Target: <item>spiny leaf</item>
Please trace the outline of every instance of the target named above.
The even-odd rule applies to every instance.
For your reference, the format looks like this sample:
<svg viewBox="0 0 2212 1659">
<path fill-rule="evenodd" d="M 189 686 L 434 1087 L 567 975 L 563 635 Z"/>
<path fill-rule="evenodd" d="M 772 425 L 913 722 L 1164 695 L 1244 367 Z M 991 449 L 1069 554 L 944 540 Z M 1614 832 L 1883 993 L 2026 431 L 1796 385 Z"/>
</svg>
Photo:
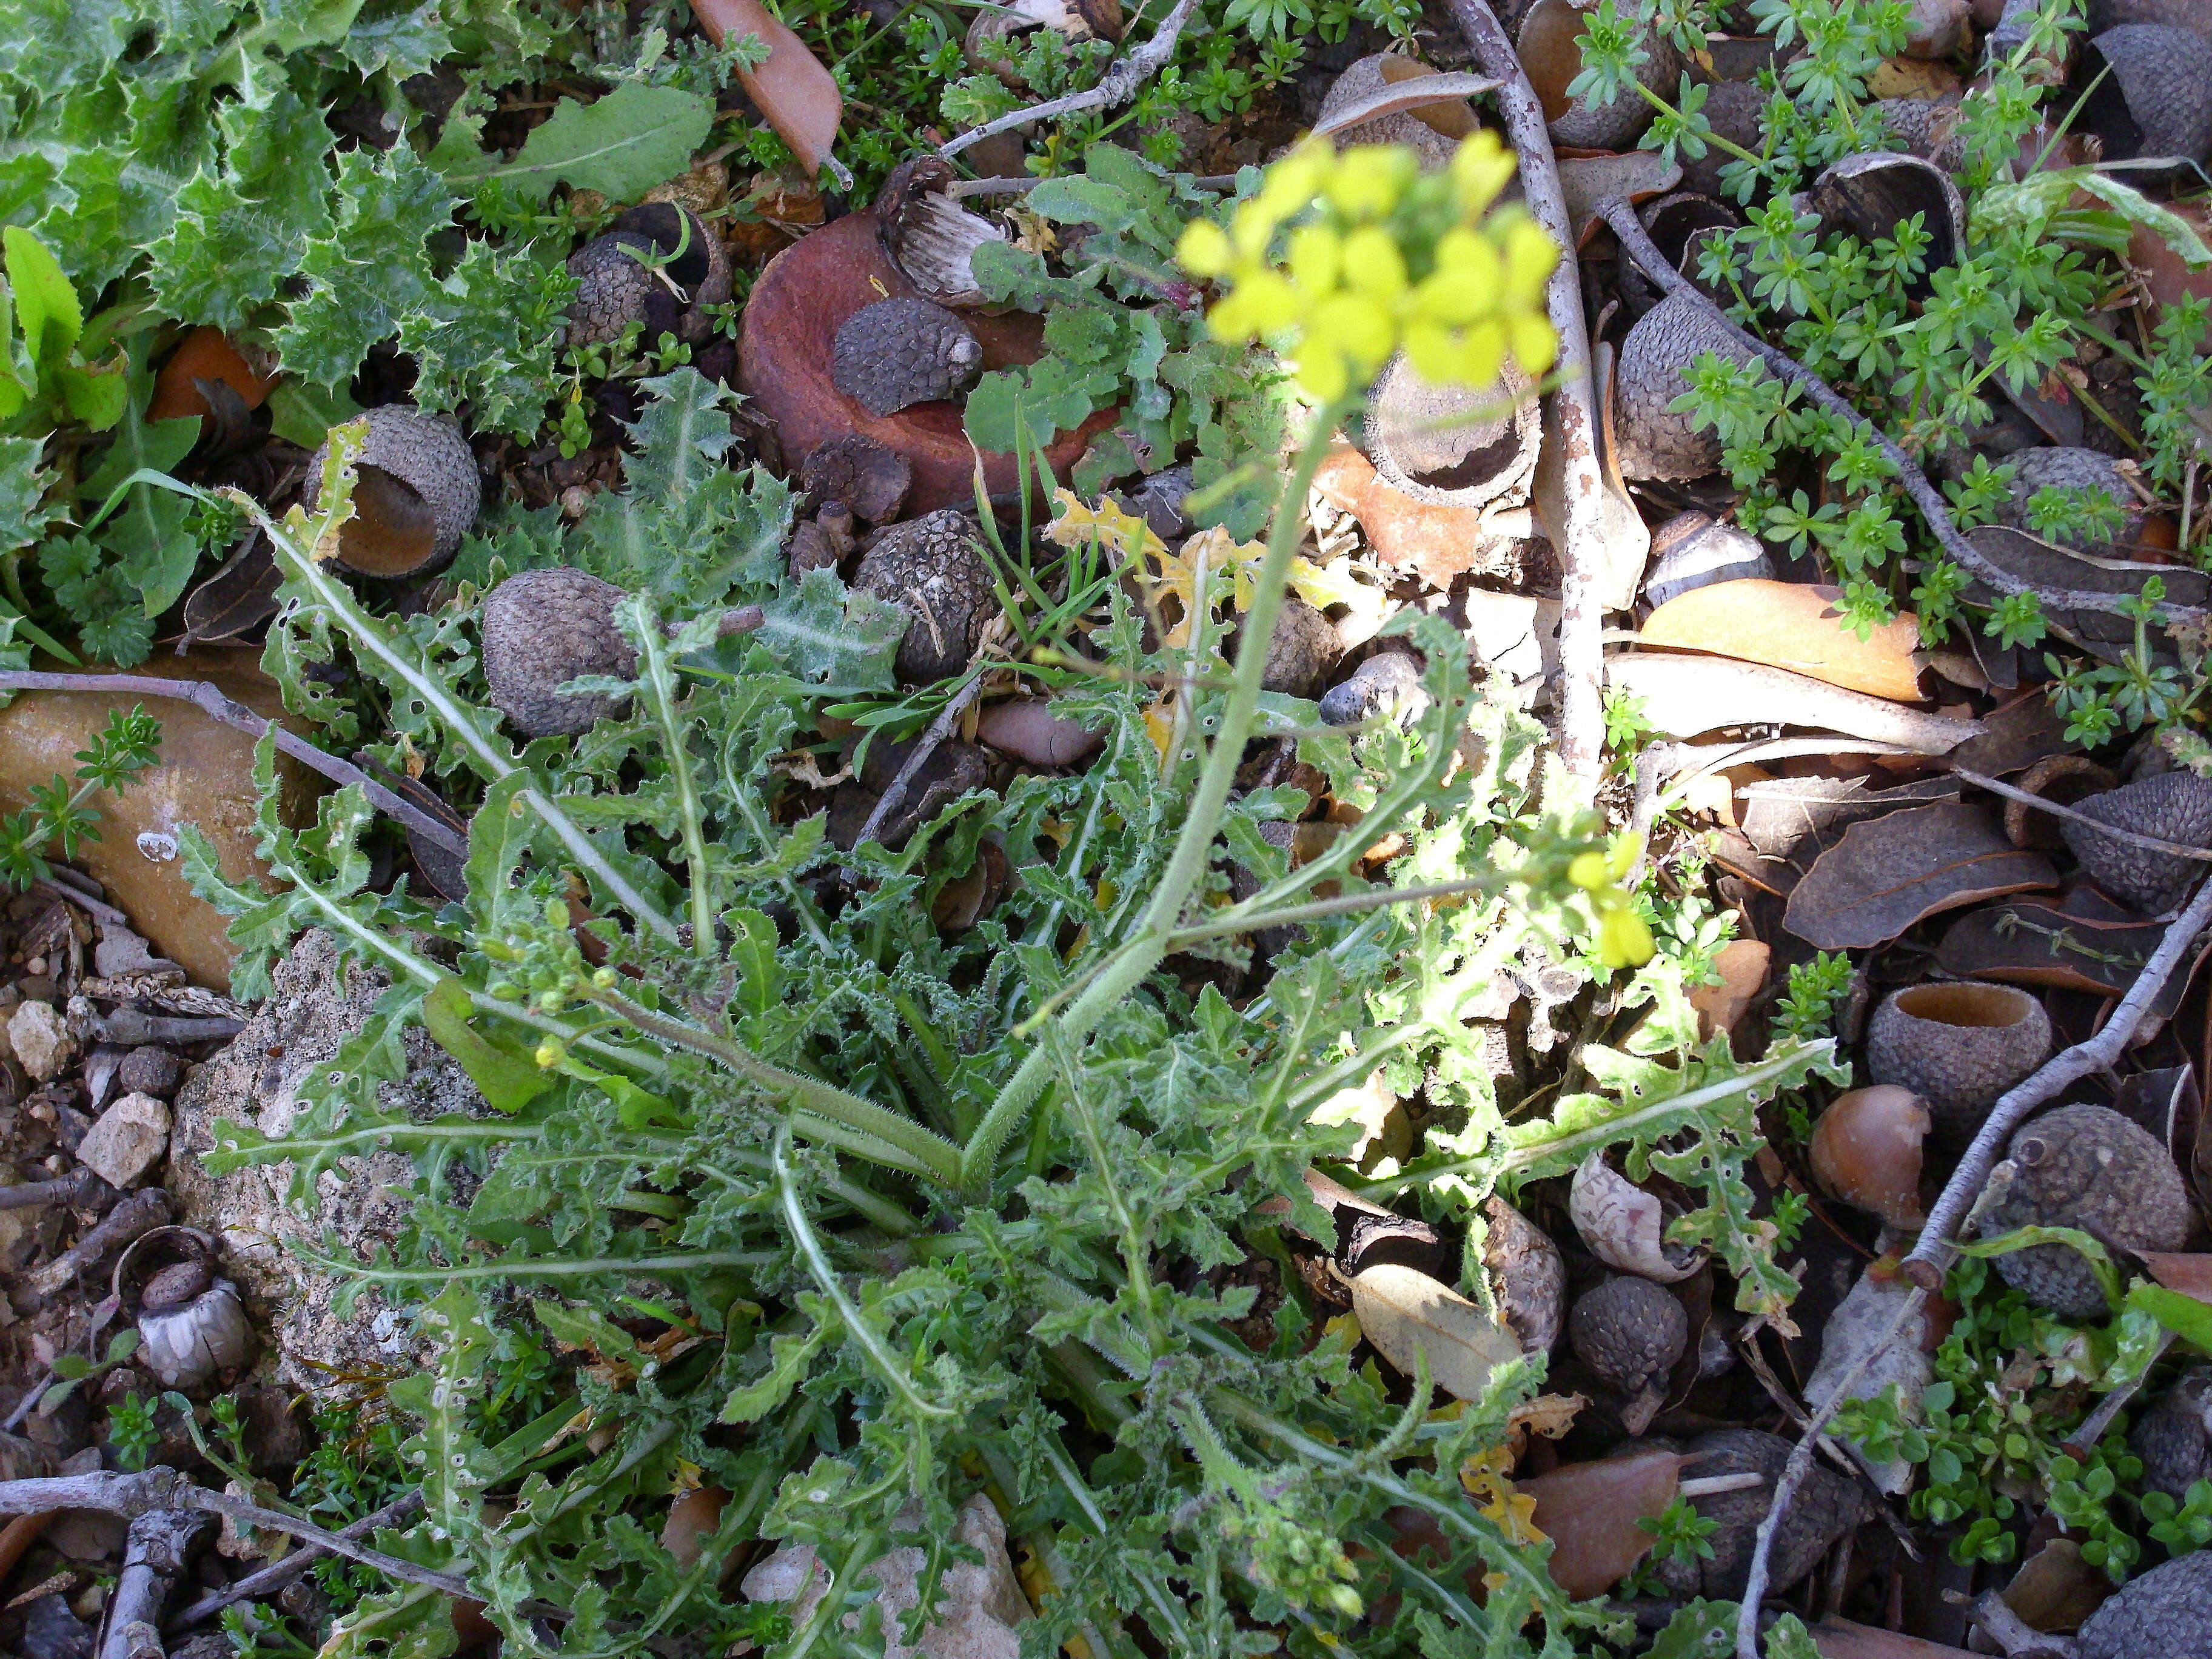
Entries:
<svg viewBox="0 0 2212 1659">
<path fill-rule="evenodd" d="M 707 97 L 672 87 L 629 81 L 590 105 L 563 98 L 550 118 L 534 129 L 514 160 L 503 165 L 488 155 L 449 174 L 453 182 L 464 188 L 493 179 L 512 185 L 532 200 L 544 199 L 556 182 L 599 191 L 612 201 L 629 202 L 684 170 L 713 122 L 714 104 Z"/>
</svg>

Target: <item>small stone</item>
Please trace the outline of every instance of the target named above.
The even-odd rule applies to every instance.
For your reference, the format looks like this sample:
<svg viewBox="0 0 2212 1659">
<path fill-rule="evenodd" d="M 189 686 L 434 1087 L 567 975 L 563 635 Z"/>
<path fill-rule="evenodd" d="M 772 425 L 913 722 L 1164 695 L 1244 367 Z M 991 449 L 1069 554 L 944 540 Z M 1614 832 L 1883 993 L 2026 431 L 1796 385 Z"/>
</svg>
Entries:
<svg viewBox="0 0 2212 1659">
<path fill-rule="evenodd" d="M 113 1187 L 125 1188 L 142 1176 L 167 1154 L 172 1115 L 167 1104 L 149 1095 L 134 1093 L 125 1096 L 100 1117 L 76 1149 L 79 1160 Z"/>
<path fill-rule="evenodd" d="M 46 1001 L 27 1001 L 18 1007 L 9 1019 L 8 1028 L 9 1045 L 29 1078 L 42 1083 L 58 1076 L 76 1049 L 76 1041 L 60 1012 Z"/>
<path fill-rule="evenodd" d="M 117 1073 L 117 1081 L 126 1092 L 147 1095 L 162 1100 L 173 1100 L 184 1076 L 184 1061 L 171 1050 L 154 1044 L 136 1048 L 124 1056 Z"/>
</svg>

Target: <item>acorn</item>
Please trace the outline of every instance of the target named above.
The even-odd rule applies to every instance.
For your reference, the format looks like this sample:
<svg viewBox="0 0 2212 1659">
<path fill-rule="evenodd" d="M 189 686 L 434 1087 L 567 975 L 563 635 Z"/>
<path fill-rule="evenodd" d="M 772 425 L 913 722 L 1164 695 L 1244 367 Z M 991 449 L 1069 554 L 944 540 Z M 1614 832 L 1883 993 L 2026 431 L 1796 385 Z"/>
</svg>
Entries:
<svg viewBox="0 0 2212 1659">
<path fill-rule="evenodd" d="M 388 578 L 432 574 L 450 562 L 475 520 L 481 500 L 481 481 L 474 453 L 459 428 L 448 420 L 420 413 L 410 405 L 393 404 L 367 410 L 368 435 L 356 462 L 352 517 L 339 531 L 337 563 L 355 574 Z M 310 457 L 302 501 L 306 511 L 314 513 L 330 447 L 327 439 Z"/>
<path fill-rule="evenodd" d="M 1522 19 L 1516 41 L 1519 58 L 1541 102 L 1552 138 L 1557 145 L 1607 150 L 1630 149 L 1654 118 L 1654 107 L 1639 94 L 1626 91 L 1605 106 L 1568 96 L 1568 87 L 1583 69 L 1578 42 L 1592 6 L 1572 0 L 1536 0 Z M 1634 46 L 1645 55 L 1635 75 L 1645 88 L 1672 96 L 1684 66 L 1680 54 L 1663 33 L 1652 27 L 1648 16 L 1640 16 Z M 1649 5 L 1622 6 L 1627 14 L 1649 13 Z"/>
<path fill-rule="evenodd" d="M 602 693 L 562 695 L 557 688 L 579 677 L 607 675 L 630 680 L 636 673 L 635 653 L 614 621 L 614 608 L 625 596 L 623 590 L 580 569 L 556 567 L 521 571 L 503 580 L 484 600 L 481 624 L 483 670 L 492 701 L 525 738 L 581 734 L 604 718 L 621 718 L 629 699 Z"/>
<path fill-rule="evenodd" d="M 865 555 L 852 583 L 856 589 L 902 605 L 914 618 L 898 648 L 896 667 L 900 678 L 910 684 L 934 682 L 964 672 L 981 642 L 984 628 L 999 608 L 991 574 L 979 547 L 979 528 L 972 514 L 950 507 L 890 527 Z"/>
<path fill-rule="evenodd" d="M 1879 1006 L 1869 1024 L 1865 1056 L 1875 1083 L 1901 1085 L 1924 1099 L 1938 1131 L 1954 1141 L 1971 1137 L 1999 1097 L 2036 1070 L 2049 1052 L 2051 1039 L 2049 1018 L 2039 1000 L 2016 987 L 1966 981 L 1923 983 L 1893 993 Z"/>
<path fill-rule="evenodd" d="M 916 404 L 951 398 L 973 385 L 981 369 L 982 348 L 972 331 L 952 313 L 924 299 L 904 296 L 877 301 L 857 312 L 838 328 L 833 344 L 832 380 L 838 391 L 860 403 L 872 414 L 883 418 Z"/>
<path fill-rule="evenodd" d="M 2097 451 L 2082 447 L 2038 446 L 2016 450 L 2006 459 L 2012 470 L 2008 503 L 1999 511 L 1999 520 L 2015 528 L 2029 531 L 2028 504 L 2039 489 L 2048 487 L 2098 490 L 2121 507 L 2124 517 L 2120 530 L 2111 538 L 2092 537 L 2062 524 L 2049 532 L 2035 532 L 2053 543 L 2100 555 L 2124 556 L 2124 549 L 2142 537 L 2146 509 L 2126 483 L 2115 459 Z"/>
<path fill-rule="evenodd" d="M 1714 472 L 1722 463 L 1722 444 L 1711 428 L 1700 428 L 1692 416 L 1668 407 L 1689 390 L 1688 370 L 1708 351 L 1738 364 L 1751 361 L 1752 354 L 1735 340 L 1707 307 L 1683 295 L 1667 297 L 1636 323 L 1622 343 L 1615 370 L 1612 399 L 1615 456 L 1624 478 L 1686 482 Z"/>
<path fill-rule="evenodd" d="M 817 447 L 806 456 L 801 465 L 801 484 L 808 497 L 817 505 L 830 501 L 842 503 L 854 519 L 872 525 L 895 522 L 912 483 L 912 467 L 907 458 L 872 439 L 859 434 L 849 434 Z"/>
<path fill-rule="evenodd" d="M 2179 1172 L 2163 1145 L 2119 1112 L 2099 1105 L 2072 1105 L 2047 1113 L 2018 1129 L 1990 1185 L 2003 1194 L 1979 1218 L 1978 1233 L 1988 1239 L 2029 1224 L 2080 1229 L 2114 1250 L 2179 1251 L 2189 1235 L 2195 1216 Z M 1994 1258 L 1999 1276 L 2035 1304 L 2068 1318 L 2102 1316 L 2108 1310 L 2104 1292 L 2090 1262 L 2068 1244 L 2033 1245 Z"/>
<path fill-rule="evenodd" d="M 1340 148 L 1369 144 L 1401 145 L 1413 149 L 1425 171 L 1441 167 L 1450 161 L 1473 118 L 1462 100 L 1455 111 L 1462 121 L 1426 110 L 1398 110 L 1336 129 L 1330 136 Z M 1327 127 L 1340 111 L 1376 97 L 1408 76 L 1430 73 L 1429 68 L 1399 54 L 1378 53 L 1355 60 L 1337 76 L 1322 100 L 1316 124 Z M 1437 111 L 1454 111 L 1454 106 L 1442 105 Z"/>
<path fill-rule="evenodd" d="M 2185 1501 L 2190 1487 L 2200 1480 L 2212 1479 L 2212 1368 L 2196 1366 L 2183 1373 L 2170 1389 L 2153 1401 L 2129 1433 L 2129 1449 L 2142 1463 L 2140 1489 L 2164 1492 L 2179 1503 Z"/>
<path fill-rule="evenodd" d="M 567 343 L 571 348 L 614 341 L 634 322 L 641 325 L 643 341 L 650 345 L 665 332 L 694 343 L 706 339 L 714 326 L 702 307 L 727 302 L 734 287 L 729 258 L 721 241 L 690 208 L 669 202 L 649 202 L 623 212 L 607 232 L 587 243 L 568 260 L 568 270 L 579 286 L 570 306 Z"/>
<path fill-rule="evenodd" d="M 1285 593 L 1270 641 L 1261 678 L 1261 690 L 1306 699 L 1317 698 L 1342 649 L 1334 625 L 1296 592 Z"/>
<path fill-rule="evenodd" d="M 1708 1539 L 1710 1556 L 1653 1559 L 1654 1572 L 1670 1594 L 1735 1601 L 1745 1589 L 1758 1528 L 1771 1507 L 1775 1486 L 1793 1452 L 1793 1442 L 1756 1429 L 1723 1429 L 1703 1433 L 1687 1444 L 1692 1461 L 1683 1468 L 1685 1477 L 1701 1480 L 1735 1474 L 1756 1473 L 1765 1478 L 1759 1486 L 1695 1497 L 1692 1501 L 1701 1519 L 1717 1524 Z M 1873 1505 L 1856 1481 L 1815 1462 L 1806 1474 L 1776 1532 L 1770 1559 L 1769 1589 L 1780 1595 L 1806 1577 L 1833 1543 L 1872 1516 Z"/>
<path fill-rule="evenodd" d="M 2147 915 L 2160 915 L 2179 907 L 2207 869 L 2206 862 L 2125 843 L 2071 818 L 2062 821 L 2062 834 L 2082 866 L 2103 890 Z M 2115 828 L 2187 846 L 2212 848 L 2212 782 L 2179 770 L 2157 775 L 2076 802 L 2074 811 Z"/>
<path fill-rule="evenodd" d="M 1568 1317 L 1568 1334 L 1576 1353 L 1600 1380 L 1632 1402 L 1647 1403 L 1653 1390 L 1662 1389 L 1673 1368 L 1687 1347 L 1688 1317 L 1678 1298 L 1648 1279 L 1625 1274 L 1613 1277 L 1577 1300 Z M 1645 1410 L 1631 1431 L 1639 1433 L 1653 1413 Z"/>
<path fill-rule="evenodd" d="M 1334 726 L 1356 726 L 1371 719 L 1394 718 L 1408 722 L 1429 706 L 1420 661 L 1405 651 L 1382 650 L 1364 660 L 1347 679 L 1326 692 L 1320 699 L 1319 712 L 1323 723 Z"/>
<path fill-rule="evenodd" d="M 1540 407 L 1533 382 L 1509 360 L 1495 383 L 1480 389 L 1425 380 L 1402 356 L 1387 366 L 1373 390 L 1364 431 L 1377 472 L 1389 484 L 1418 501 L 1476 509 L 1515 494 L 1523 494 L 1534 473 L 1542 434 Z"/>
<path fill-rule="evenodd" d="M 1922 1188 L 1924 1142 L 1932 1123 L 1927 1103 L 1910 1090 L 1893 1085 L 1878 1085 L 1840 1095 L 1823 1113 L 1814 1130 L 1808 1158 L 1818 1183 L 1833 1197 L 1878 1216 L 1887 1225 L 1905 1230 L 1917 1229 L 1926 1218 Z"/>
<path fill-rule="evenodd" d="M 1008 241 L 1007 233 L 988 220 L 963 208 L 949 190 L 957 175 L 951 164 L 934 155 L 923 155 L 896 167 L 875 201 L 879 239 L 892 263 L 912 282 L 923 298 L 947 307 L 976 306 L 987 302 L 973 267 L 974 255 L 983 246 Z M 975 30 L 1010 21 L 1018 27 L 1021 20 L 987 7 L 977 15 Z"/>
<path fill-rule="evenodd" d="M 2080 1659 L 2146 1659 L 2149 1656 L 2212 1654 L 2212 1551 L 2195 1550 L 2167 1561 L 2130 1581 L 2100 1604 L 2080 1628 L 2075 1644 Z"/>
<path fill-rule="evenodd" d="M 2172 157 L 2200 161 L 2212 155 L 2212 40 L 2191 29 L 2151 23 L 2128 23 L 2102 32 L 2090 42 L 2109 66 L 2142 138 L 2136 154 L 2144 158 Z"/>
<path fill-rule="evenodd" d="M 1654 609 L 1684 593 L 1721 582 L 1752 579 L 1772 580 L 1777 572 L 1761 541 L 1732 523 L 1719 522 L 1702 512 L 1689 510 L 1675 515 L 1651 533 L 1651 562 L 1644 580 L 1644 599 Z"/>
</svg>

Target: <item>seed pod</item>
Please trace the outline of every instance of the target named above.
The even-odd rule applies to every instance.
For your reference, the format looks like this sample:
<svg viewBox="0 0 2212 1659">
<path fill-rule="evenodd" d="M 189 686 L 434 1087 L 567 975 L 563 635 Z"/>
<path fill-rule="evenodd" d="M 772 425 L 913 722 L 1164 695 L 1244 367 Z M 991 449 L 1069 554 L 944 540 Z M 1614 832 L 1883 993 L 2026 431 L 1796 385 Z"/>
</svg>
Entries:
<svg viewBox="0 0 2212 1659">
<path fill-rule="evenodd" d="M 2121 25 L 2151 24 L 2191 29 L 2212 41 L 2212 12 L 2199 0 L 2091 0 L 2087 15 L 2087 32 L 2092 38 Z"/>
<path fill-rule="evenodd" d="M 1563 1257 L 1551 1237 L 1503 1199 L 1493 1195 L 1485 1206 L 1488 1228 L 1483 1248 L 1484 1266 L 1492 1283 L 1500 1316 L 1521 1340 L 1525 1352 L 1547 1352 L 1557 1344 L 1564 1322 L 1567 1276 Z"/>
<path fill-rule="evenodd" d="M 834 341 L 832 370 L 836 388 L 880 418 L 917 404 L 951 398 L 973 385 L 981 369 L 981 347 L 973 333 L 950 310 L 916 297 L 884 300 L 862 308 L 840 327 Z"/>
<path fill-rule="evenodd" d="M 1824 231 L 1852 234 L 1865 243 L 1893 235 L 1898 223 L 1918 215 L 1930 239 L 1922 276 L 1911 285 L 1913 293 L 1930 292 L 1929 273 L 1956 263 L 1966 246 L 1966 211 L 1962 197 L 1947 172 L 1917 156 L 1888 152 L 1868 152 L 1844 157 L 1822 171 L 1808 195 L 1808 207 L 1820 217 Z"/>
<path fill-rule="evenodd" d="M 635 651 L 615 623 L 613 613 L 623 591 L 578 569 L 556 567 L 520 572 L 502 581 L 484 601 L 482 622 L 483 667 L 491 700 L 525 738 L 581 734 L 603 718 L 619 718 L 628 700 L 601 693 L 562 696 L 557 688 L 579 677 L 606 675 L 629 680 L 637 672 Z"/>
<path fill-rule="evenodd" d="M 817 447 L 805 457 L 801 468 L 801 484 L 810 498 L 817 502 L 841 502 L 854 518 L 872 525 L 894 522 L 911 486 L 912 467 L 905 457 L 871 439 L 854 434 Z"/>
<path fill-rule="evenodd" d="M 1630 149 L 1654 118 L 1653 107 L 1639 94 L 1626 91 L 1605 106 L 1569 96 L 1568 88 L 1584 67 L 1577 43 L 1591 6 L 1572 0 L 1537 0 L 1522 18 L 1517 34 L 1518 56 L 1541 102 L 1552 138 L 1557 145 L 1614 150 Z M 1619 9 L 1639 19 L 1634 45 L 1646 55 L 1635 74 L 1644 87 L 1671 96 L 1683 68 L 1681 56 L 1666 35 L 1650 27 L 1648 4 L 1632 3 Z"/>
<path fill-rule="evenodd" d="M 1661 1286 L 1632 1274 L 1614 1277 L 1576 1301 L 1568 1320 L 1569 1336 L 1577 1357 L 1602 1381 L 1625 1396 L 1632 1398 L 1664 1380 L 1687 1346 L 1688 1318 L 1680 1303 Z"/>
<path fill-rule="evenodd" d="M 963 672 L 981 641 L 983 629 L 998 606 L 989 572 L 977 547 L 978 532 L 975 518 L 957 509 L 945 508 L 890 528 L 865 556 L 854 579 L 854 587 L 903 606 L 914 618 L 896 653 L 896 671 L 909 684 L 930 683 Z"/>
<path fill-rule="evenodd" d="M 2081 1626 L 2076 1644 L 2081 1659 L 2146 1659 L 2149 1656 L 2178 1656 L 2212 1652 L 2212 1552 L 2196 1550 L 2170 1560 L 2131 1580 L 2102 1603 Z"/>
<path fill-rule="evenodd" d="M 2084 447 L 2038 446 L 2019 449 L 2007 458 L 2013 469 L 2007 504 L 2000 512 L 2000 521 L 2019 529 L 2029 530 L 2028 506 L 2036 493 L 2047 486 L 2100 492 L 2122 509 L 2122 525 L 2116 535 L 2092 535 L 2063 525 L 2039 533 L 2052 542 L 2100 556 L 2125 556 L 2123 549 L 2142 538 L 2146 510 L 2129 488 L 2112 458 Z"/>
<path fill-rule="evenodd" d="M 2165 1492 L 2178 1503 L 2185 1502 L 2189 1488 L 2199 1480 L 2212 1479 L 2212 1370 L 2200 1365 L 2182 1373 L 2171 1389 L 2151 1402 L 2129 1434 L 2130 1450 L 2143 1462 L 2141 1491 Z"/>
<path fill-rule="evenodd" d="M 2104 31 L 2090 42 L 2110 68 L 2125 100 L 2127 112 L 2142 134 L 2138 155 L 2202 161 L 2212 153 L 2212 40 L 2191 29 L 2147 23 L 2130 23 Z"/>
<path fill-rule="evenodd" d="M 138 1320 L 141 1345 L 137 1357 L 165 1387 L 189 1391 L 202 1387 L 223 1372 L 237 1370 L 246 1363 L 252 1348 L 252 1328 L 234 1287 L 228 1279 L 216 1279 L 196 1297 L 168 1308 L 145 1308 Z"/>
<path fill-rule="evenodd" d="M 142 1308 L 159 1311 L 178 1307 L 199 1297 L 213 1285 L 215 1276 L 211 1263 L 197 1255 L 160 1269 L 147 1279 L 140 1292 Z"/>
<path fill-rule="evenodd" d="M 1690 389 L 1687 371 L 1708 351 L 1738 364 L 1750 360 L 1750 354 L 1733 339 L 1705 307 L 1686 296 L 1673 295 L 1639 319 L 1622 343 L 1614 377 L 1612 403 L 1616 457 L 1621 475 L 1628 479 L 1686 481 L 1716 471 L 1723 458 L 1719 438 L 1710 428 L 1700 429 L 1691 415 L 1674 411 L 1669 406 Z"/>
<path fill-rule="evenodd" d="M 1320 700 L 1319 714 L 1325 723 L 1336 726 L 1356 726 L 1368 720 L 1388 717 L 1410 721 L 1430 705 L 1423 684 L 1421 663 L 1404 651 L 1390 650 L 1379 652 L 1363 661 L 1349 678 L 1325 693 Z"/>
<path fill-rule="evenodd" d="M 356 574 L 388 578 L 432 574 L 449 562 L 477 517 L 482 486 L 474 453 L 457 426 L 444 419 L 422 414 L 410 405 L 394 404 L 368 410 L 367 439 L 356 459 L 352 517 L 339 532 L 337 562 Z M 302 501 L 307 512 L 314 512 L 329 449 L 327 440 L 310 458 Z"/>
<path fill-rule="evenodd" d="M 2179 906 L 2208 867 L 2204 862 L 2118 841 L 2075 819 L 2064 820 L 2061 830 L 2068 846 L 2101 888 L 2147 915 L 2160 915 Z M 2157 775 L 2077 802 L 2076 812 L 2115 828 L 2187 846 L 2212 847 L 2212 783 L 2184 770 Z"/>
<path fill-rule="evenodd" d="M 1375 386 L 1365 430 L 1377 471 L 1389 484 L 1415 500 L 1439 505 L 1478 508 L 1524 490 L 1534 472 L 1542 436 L 1540 409 L 1534 384 L 1509 361 L 1497 382 L 1480 389 L 1425 381 L 1402 356 L 1388 365 Z"/>
<path fill-rule="evenodd" d="M 1998 1097 L 2036 1070 L 2050 1050 L 2050 1022 L 2039 1000 L 2014 986 L 1964 981 L 1926 983 L 1896 992 L 1881 1002 L 1869 1022 L 1866 1050 L 1869 1070 L 1877 1083 L 1899 1085 L 1925 1099 L 1936 1127 L 1948 1139 L 1964 1140 L 1977 1129 Z"/>
</svg>

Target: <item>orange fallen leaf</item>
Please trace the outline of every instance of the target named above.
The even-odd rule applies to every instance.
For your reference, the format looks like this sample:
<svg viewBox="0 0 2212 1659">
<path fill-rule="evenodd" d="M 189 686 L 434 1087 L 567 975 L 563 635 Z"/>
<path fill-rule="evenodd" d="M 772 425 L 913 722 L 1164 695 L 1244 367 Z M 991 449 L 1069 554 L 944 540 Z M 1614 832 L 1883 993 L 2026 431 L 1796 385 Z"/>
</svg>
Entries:
<svg viewBox="0 0 2212 1659">
<path fill-rule="evenodd" d="M 1520 1493 L 1534 1500 L 1532 1525 L 1554 1542 L 1548 1571 L 1559 1588 L 1577 1600 L 1604 1594 L 1626 1577 L 1653 1546 L 1656 1536 L 1637 1523 L 1642 1518 L 1656 1518 L 1674 1500 L 1680 1485 L 1679 1471 L 1688 1457 L 1655 1449 L 1627 1456 L 1563 1466 L 1519 1486 Z"/>
<path fill-rule="evenodd" d="M 795 33 L 771 15 L 759 0 L 694 0 L 694 11 L 709 39 L 719 47 L 728 35 L 756 35 L 770 48 L 769 58 L 757 69 L 739 71 L 742 84 L 773 130 L 785 141 L 810 176 L 826 162 L 843 175 L 830 155 L 842 118 L 842 99 L 834 77 Z"/>
<path fill-rule="evenodd" d="M 1917 621 L 1910 614 L 1899 617 L 1863 641 L 1840 624 L 1839 591 L 1832 587 L 1753 579 L 1712 584 L 1682 594 L 1654 610 L 1640 633 L 1643 645 L 1693 650 L 1779 667 L 1851 690 L 1893 701 L 1920 702 Z"/>
<path fill-rule="evenodd" d="M 208 401 L 194 383 L 198 380 L 222 383 L 235 392 L 249 410 L 264 404 L 274 385 L 273 379 L 261 375 L 232 344 L 220 328 L 203 326 L 191 330 L 159 371 L 146 418 L 152 422 L 172 418 L 204 416 L 211 412 Z"/>
</svg>

